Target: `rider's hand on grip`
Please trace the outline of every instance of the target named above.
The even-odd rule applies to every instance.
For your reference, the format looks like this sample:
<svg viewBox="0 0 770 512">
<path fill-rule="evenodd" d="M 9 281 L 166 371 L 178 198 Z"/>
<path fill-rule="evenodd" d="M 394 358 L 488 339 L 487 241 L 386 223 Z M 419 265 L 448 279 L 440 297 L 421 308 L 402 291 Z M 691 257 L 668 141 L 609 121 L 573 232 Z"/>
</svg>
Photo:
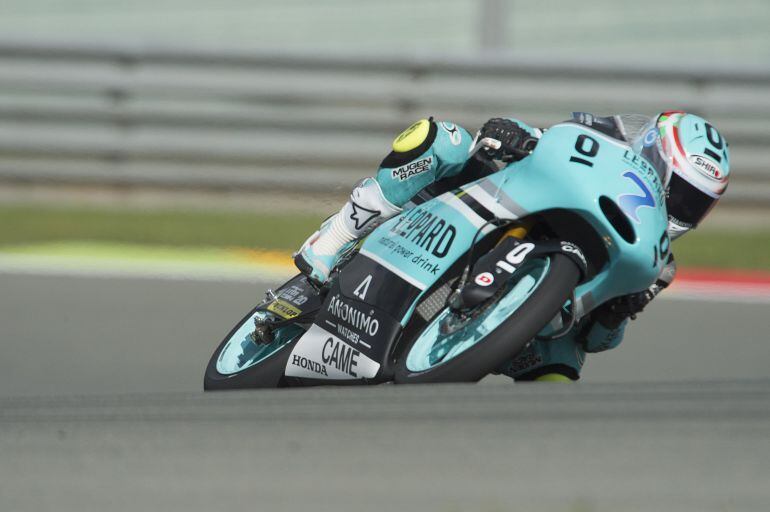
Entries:
<svg viewBox="0 0 770 512">
<path fill-rule="evenodd" d="M 654 298 L 654 294 L 649 290 L 619 297 L 610 302 L 612 303 L 610 307 L 612 312 L 617 315 L 621 315 L 625 317 L 630 317 L 634 319 L 638 313 L 642 312 L 649 303 Z"/>
<path fill-rule="evenodd" d="M 640 292 L 617 297 L 606 302 L 597 308 L 594 313 L 594 319 L 606 327 L 612 329 L 616 329 L 626 318 L 635 319 L 637 314 L 643 311 L 657 294 L 661 288 L 656 285 L 652 285 L 649 289 Z"/>
<path fill-rule="evenodd" d="M 499 160 L 505 162 L 517 161 L 529 155 L 537 143 L 537 139 L 531 136 L 528 132 L 512 120 L 500 118 L 492 118 L 484 124 L 478 134 L 477 140 L 492 139 L 500 143 L 493 146 L 488 144 L 483 146 L 478 154 L 493 160 Z"/>
</svg>

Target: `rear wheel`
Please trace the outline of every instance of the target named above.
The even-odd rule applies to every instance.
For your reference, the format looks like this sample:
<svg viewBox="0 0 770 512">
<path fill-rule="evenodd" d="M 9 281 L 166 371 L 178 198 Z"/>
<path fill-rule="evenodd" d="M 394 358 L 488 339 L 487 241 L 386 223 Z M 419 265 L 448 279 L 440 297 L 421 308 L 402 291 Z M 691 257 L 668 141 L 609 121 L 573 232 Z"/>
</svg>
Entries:
<svg viewBox="0 0 770 512">
<path fill-rule="evenodd" d="M 468 382 L 477 381 L 498 368 L 521 351 L 547 324 L 557 313 L 570 296 L 579 280 L 580 270 L 566 255 L 553 254 L 548 257 L 533 259 L 519 269 L 503 291 L 491 304 L 482 305 L 471 320 L 450 334 L 442 334 L 439 327 L 451 313 L 448 308 L 443 309 L 434 318 L 407 346 L 396 364 L 395 383 Z"/>
<path fill-rule="evenodd" d="M 261 321 L 270 313 L 256 307 L 225 337 L 212 356 L 207 366 L 204 379 L 204 390 L 276 387 L 282 386 L 284 372 L 291 348 L 307 329 L 298 324 L 290 323 L 274 329 L 272 343 L 256 343 L 253 337 L 255 329 L 255 321 Z"/>
</svg>

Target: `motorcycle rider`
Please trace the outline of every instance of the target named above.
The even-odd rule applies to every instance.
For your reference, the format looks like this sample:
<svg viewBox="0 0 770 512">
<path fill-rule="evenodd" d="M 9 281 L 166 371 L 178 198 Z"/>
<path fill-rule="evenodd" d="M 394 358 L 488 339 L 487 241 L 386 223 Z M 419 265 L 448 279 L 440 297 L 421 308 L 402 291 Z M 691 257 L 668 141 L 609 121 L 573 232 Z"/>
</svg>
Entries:
<svg viewBox="0 0 770 512">
<path fill-rule="evenodd" d="M 494 118 L 486 122 L 473 139 L 467 130 L 452 122 L 439 122 L 429 118 L 412 124 L 394 140 L 391 152 L 384 158 L 375 176 L 364 178 L 353 189 L 349 199 L 338 213 L 326 220 L 295 254 L 295 265 L 317 284 L 325 282 L 339 257 L 381 223 L 402 211 L 409 202 L 431 190 L 435 193 L 452 189 L 485 176 L 529 155 L 543 132 L 514 118 Z M 638 115 L 595 116 L 587 113 L 574 113 L 570 122 L 582 124 L 628 144 L 657 170 L 666 190 L 666 205 L 669 219 L 668 234 L 672 241 L 699 225 L 725 191 L 729 178 L 729 152 L 727 142 L 713 126 L 701 117 L 680 111 L 666 111 L 652 118 Z M 599 306 L 577 323 L 565 337 L 549 341 L 536 340 L 499 371 L 517 380 L 566 381 L 578 379 L 587 353 L 604 351 L 615 347 L 621 342 L 626 325 L 664 288 L 673 280 L 676 269 L 671 252 L 656 283 L 646 290 L 613 299 Z"/>
</svg>

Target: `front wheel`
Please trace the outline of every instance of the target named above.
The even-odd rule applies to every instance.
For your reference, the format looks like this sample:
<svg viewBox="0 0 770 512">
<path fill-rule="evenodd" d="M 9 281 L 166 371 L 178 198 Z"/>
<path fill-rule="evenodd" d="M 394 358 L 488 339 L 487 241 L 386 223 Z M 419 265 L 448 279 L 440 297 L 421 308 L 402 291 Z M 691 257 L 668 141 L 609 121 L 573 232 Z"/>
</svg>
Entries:
<svg viewBox="0 0 770 512">
<path fill-rule="evenodd" d="M 207 366 L 204 379 L 204 390 L 214 390 L 277 387 L 282 385 L 285 366 L 292 347 L 307 329 L 298 324 L 290 323 L 276 329 L 271 343 L 256 343 L 253 334 L 255 330 L 255 321 L 259 322 L 269 313 L 258 307 L 251 311 L 225 338 L 216 349 Z"/>
<path fill-rule="evenodd" d="M 546 257 L 531 260 L 521 267 L 501 295 L 464 325 L 450 334 L 441 334 L 440 326 L 445 317 L 452 314 L 448 308 L 443 309 L 406 347 L 396 365 L 395 382 L 401 383 L 476 382 L 518 354 L 537 335 L 558 312 L 571 295 L 580 278 L 580 269 L 567 257 L 560 254 L 553 254 Z"/>
</svg>

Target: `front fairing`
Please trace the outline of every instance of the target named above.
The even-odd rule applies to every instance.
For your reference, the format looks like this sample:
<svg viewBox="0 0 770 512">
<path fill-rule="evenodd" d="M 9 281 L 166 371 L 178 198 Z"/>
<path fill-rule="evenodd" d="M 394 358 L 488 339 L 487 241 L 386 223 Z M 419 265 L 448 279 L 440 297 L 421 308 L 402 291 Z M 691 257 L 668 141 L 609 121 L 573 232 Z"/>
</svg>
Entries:
<svg viewBox="0 0 770 512">
<path fill-rule="evenodd" d="M 664 189 L 656 170 L 647 161 L 636 154 L 624 143 L 586 127 L 571 123 L 565 123 L 554 127 L 545 134 L 531 156 L 488 178 L 491 183 L 518 205 L 522 212 L 533 213 L 556 209 L 571 210 L 589 222 L 602 239 L 609 256 L 608 265 L 591 281 L 578 288 L 578 294 L 591 291 L 596 305 L 612 297 L 644 289 L 651 285 L 659 274 L 668 251 L 667 224 Z M 602 196 L 616 204 L 630 222 L 634 235 L 628 241 L 615 229 L 600 205 Z"/>
</svg>

